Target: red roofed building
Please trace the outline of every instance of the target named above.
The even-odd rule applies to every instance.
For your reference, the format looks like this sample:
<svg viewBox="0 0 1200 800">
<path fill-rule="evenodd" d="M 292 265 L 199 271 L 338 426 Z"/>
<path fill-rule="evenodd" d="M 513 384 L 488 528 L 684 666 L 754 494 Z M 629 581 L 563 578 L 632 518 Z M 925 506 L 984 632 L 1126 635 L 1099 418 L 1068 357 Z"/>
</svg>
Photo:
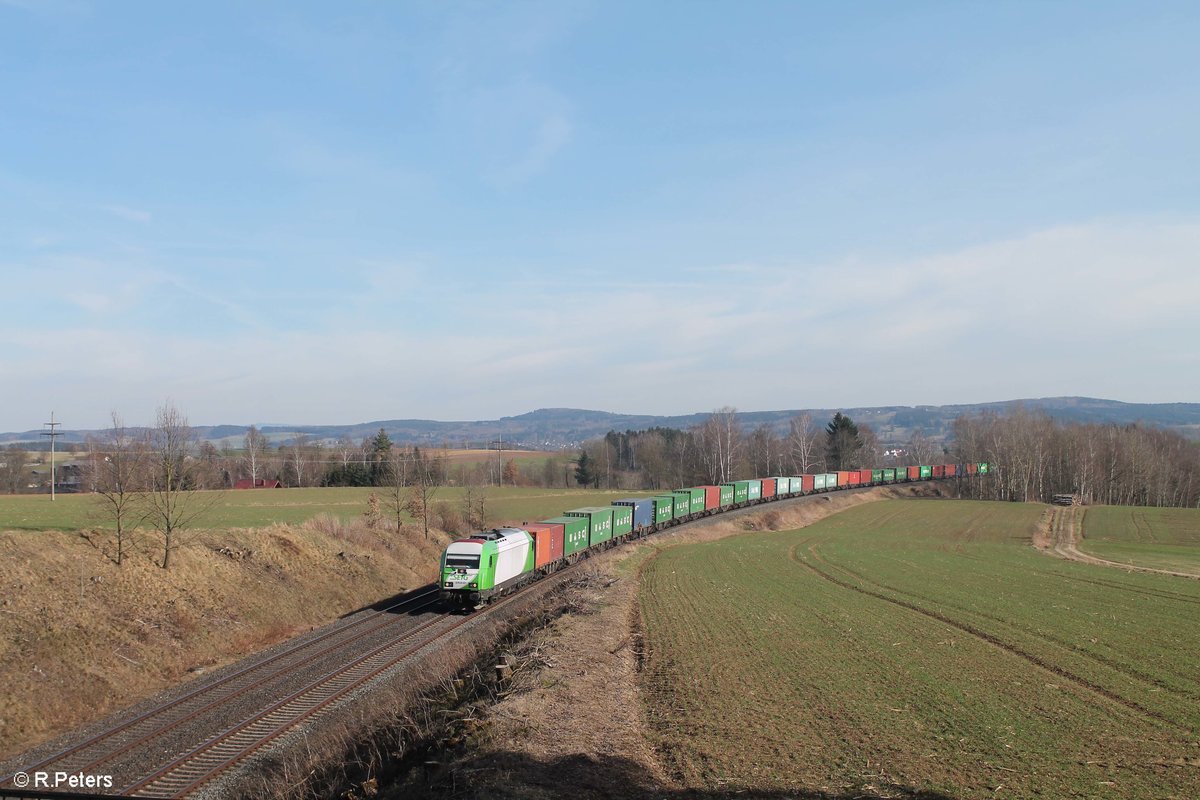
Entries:
<svg viewBox="0 0 1200 800">
<path fill-rule="evenodd" d="M 235 489 L 282 488 L 282 483 L 278 480 L 256 479 L 245 478 L 237 481 L 234 486 Z"/>
</svg>

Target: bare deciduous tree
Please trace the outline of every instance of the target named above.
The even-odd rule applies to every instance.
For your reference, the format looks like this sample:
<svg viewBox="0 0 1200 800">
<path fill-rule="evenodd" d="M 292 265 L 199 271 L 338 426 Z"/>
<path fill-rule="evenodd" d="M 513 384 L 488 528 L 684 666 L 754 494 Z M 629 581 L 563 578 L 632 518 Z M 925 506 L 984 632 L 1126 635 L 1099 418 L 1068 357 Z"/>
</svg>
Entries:
<svg viewBox="0 0 1200 800">
<path fill-rule="evenodd" d="M 820 447 L 818 441 L 818 432 L 813 425 L 811 415 L 806 412 L 795 417 L 789 421 L 788 446 L 794 470 L 798 473 L 812 473 L 819 464 Z"/>
<path fill-rule="evenodd" d="M 320 446 L 311 444 L 309 436 L 303 434 L 294 438 L 287 450 L 288 465 L 295 480 L 294 486 L 305 487 L 305 480 L 308 473 L 308 462 L 318 460 L 311 452 Z"/>
<path fill-rule="evenodd" d="M 408 510 L 409 502 L 407 483 L 410 462 L 413 454 L 409 448 L 399 447 L 392 447 L 387 453 L 387 476 L 388 480 L 385 487 L 385 497 L 388 508 L 395 520 L 396 531 L 399 531 L 403 523 L 404 513 Z"/>
<path fill-rule="evenodd" d="M 462 502 L 462 508 L 464 520 L 470 529 L 479 530 L 486 528 L 488 524 L 487 513 L 488 491 L 485 485 L 472 481 L 465 484 Z"/>
<path fill-rule="evenodd" d="M 88 439 L 89 456 L 85 464 L 85 480 L 89 484 L 101 513 L 114 524 L 115 552 L 111 558 L 119 566 L 123 564 L 128 535 L 146 516 L 146 505 L 141 500 L 145 485 L 147 454 L 145 444 L 127 431 L 120 416 L 114 411 L 111 415 L 111 426 L 103 439 Z"/>
<path fill-rule="evenodd" d="M 12 444 L 0 453 L 0 485 L 9 493 L 14 494 L 19 491 L 24 481 L 24 471 L 27 455 L 26 451 L 18 444 Z"/>
<path fill-rule="evenodd" d="M 169 401 L 157 409 L 155 426 L 148 432 L 146 445 L 147 453 L 146 490 L 143 495 L 146 520 L 163 536 L 163 557 L 160 567 L 169 569 L 171 556 L 183 543 L 182 532 L 216 502 L 220 494 L 214 492 L 202 497 L 196 492 L 191 451 L 195 444 L 195 437 L 186 417 Z"/>
<path fill-rule="evenodd" d="M 411 474 L 412 484 L 410 488 L 406 510 L 415 518 L 421 522 L 425 538 L 429 537 L 429 524 L 432 511 L 431 502 L 440 485 L 440 466 L 435 459 L 431 459 L 420 453 L 414 452 Z"/>
<path fill-rule="evenodd" d="M 251 425 L 244 437 L 244 461 L 252 481 L 258 481 L 262 459 L 270 445 L 265 435 L 260 432 L 255 426 Z"/>
<path fill-rule="evenodd" d="M 735 407 L 726 406 L 713 412 L 707 420 L 695 430 L 694 434 L 702 466 L 709 482 L 715 484 L 726 483 L 734 479 L 736 459 L 742 447 L 742 432 Z"/>
<path fill-rule="evenodd" d="M 920 465 L 927 465 L 935 462 L 937 449 L 936 445 L 922 431 L 918 430 L 911 435 L 908 447 L 909 462 Z"/>
</svg>

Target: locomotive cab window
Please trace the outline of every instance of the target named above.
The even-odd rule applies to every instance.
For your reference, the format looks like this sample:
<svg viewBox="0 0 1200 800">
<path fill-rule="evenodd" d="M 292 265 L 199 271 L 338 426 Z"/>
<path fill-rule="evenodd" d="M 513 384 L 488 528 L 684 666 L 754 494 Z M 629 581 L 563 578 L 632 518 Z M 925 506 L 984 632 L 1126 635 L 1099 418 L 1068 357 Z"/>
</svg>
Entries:
<svg viewBox="0 0 1200 800">
<path fill-rule="evenodd" d="M 468 568 L 477 569 L 480 564 L 480 557 L 469 555 L 446 555 L 446 566 L 451 567 Z"/>
</svg>

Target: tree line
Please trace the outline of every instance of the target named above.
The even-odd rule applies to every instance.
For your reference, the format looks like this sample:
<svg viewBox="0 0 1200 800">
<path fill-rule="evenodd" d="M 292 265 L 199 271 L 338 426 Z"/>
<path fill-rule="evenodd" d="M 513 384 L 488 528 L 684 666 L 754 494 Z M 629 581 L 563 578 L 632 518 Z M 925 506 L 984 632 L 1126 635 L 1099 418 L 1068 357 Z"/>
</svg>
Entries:
<svg viewBox="0 0 1200 800">
<path fill-rule="evenodd" d="M 1176 433 L 1142 425 L 1061 423 L 1040 412 L 1019 410 L 1003 415 L 989 414 L 959 417 L 954 424 L 954 453 L 963 461 L 986 461 L 993 465 L 990 479 L 971 484 L 971 495 L 987 499 L 1048 502 L 1054 494 L 1073 494 L 1085 503 L 1171 507 L 1200 507 L 1200 446 Z"/>
<path fill-rule="evenodd" d="M 857 422 L 839 412 L 820 428 L 807 412 L 790 420 L 785 434 L 765 425 L 747 431 L 738 420 L 736 408 L 726 407 L 713 412 L 705 422 L 688 430 L 653 428 L 640 431 L 610 432 L 604 437 L 585 443 L 577 457 L 575 476 L 578 485 L 612 489 L 653 490 L 691 485 L 724 483 L 747 475 L 768 476 L 896 466 L 904 459 L 886 454 L 871 426 Z M 936 448 L 923 439 L 918 443 L 931 455 Z"/>
</svg>

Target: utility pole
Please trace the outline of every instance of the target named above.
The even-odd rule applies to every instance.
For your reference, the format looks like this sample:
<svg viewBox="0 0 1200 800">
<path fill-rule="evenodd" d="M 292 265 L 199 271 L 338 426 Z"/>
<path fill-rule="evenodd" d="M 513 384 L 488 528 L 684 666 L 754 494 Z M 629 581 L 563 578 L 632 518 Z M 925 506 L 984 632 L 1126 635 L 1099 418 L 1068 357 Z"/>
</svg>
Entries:
<svg viewBox="0 0 1200 800">
<path fill-rule="evenodd" d="M 61 423 L 55 422 L 54 412 L 52 411 L 50 422 L 44 424 L 44 426 L 48 426 L 50 430 L 42 432 L 40 435 L 49 437 L 51 447 L 50 451 L 51 473 L 51 495 L 52 503 L 55 499 L 55 487 L 56 481 L 55 458 L 55 439 L 62 434 L 55 430 Z"/>
<path fill-rule="evenodd" d="M 498 439 L 488 444 L 489 449 L 494 447 L 497 451 L 497 486 L 503 486 L 503 465 L 502 461 L 503 443 L 502 434 Z"/>
</svg>

